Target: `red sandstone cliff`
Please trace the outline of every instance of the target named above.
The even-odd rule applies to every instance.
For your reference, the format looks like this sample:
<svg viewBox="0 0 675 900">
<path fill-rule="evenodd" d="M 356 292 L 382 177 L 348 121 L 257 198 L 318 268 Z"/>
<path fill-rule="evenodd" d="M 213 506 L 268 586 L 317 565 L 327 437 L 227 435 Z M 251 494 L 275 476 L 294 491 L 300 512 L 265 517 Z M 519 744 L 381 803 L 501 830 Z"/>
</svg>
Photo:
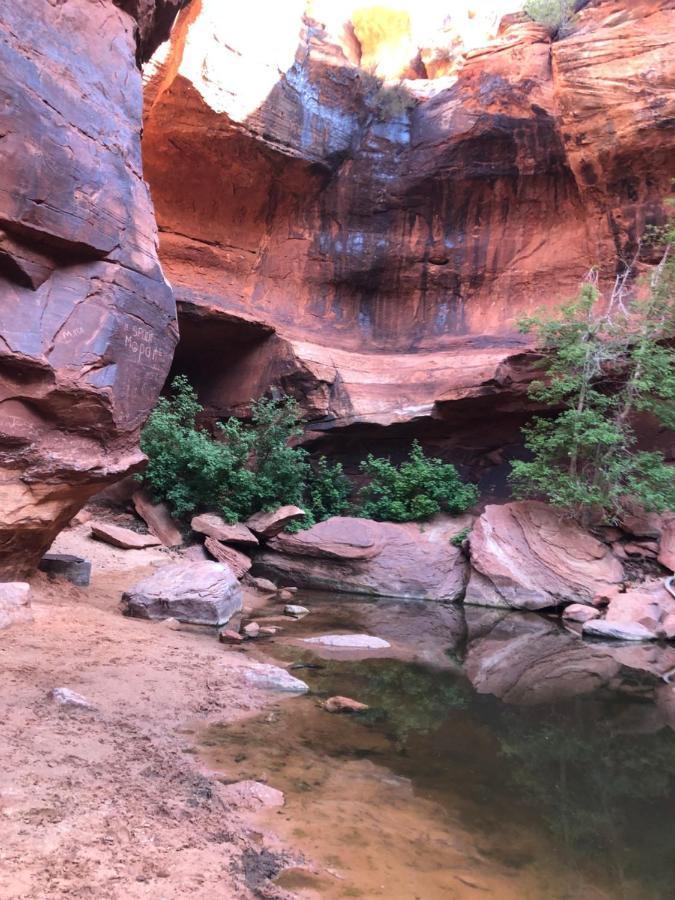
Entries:
<svg viewBox="0 0 675 900">
<path fill-rule="evenodd" d="M 242 407 L 253 396 L 275 386 L 299 396 L 317 428 L 449 419 L 455 428 L 471 410 L 475 444 L 476 416 L 491 421 L 482 446 L 499 439 L 497 420 L 514 424 L 526 376 L 514 320 L 537 307 L 571 297 L 591 265 L 602 264 L 607 281 L 634 251 L 646 224 L 663 220 L 662 201 L 671 179 L 675 105 L 672 3 L 667 0 L 595 0 L 579 13 L 572 34 L 553 43 L 541 28 L 517 16 L 507 17 L 498 37 L 483 49 L 465 52 L 455 77 L 404 82 L 408 97 L 395 102 L 355 65 L 353 51 L 314 20 L 302 19 L 303 1 L 287 4 L 278 22 L 255 1 L 228 13 L 217 0 L 193 0 L 148 79 L 143 155 L 161 230 L 160 256 L 176 291 L 182 335 L 176 366 L 190 374 L 215 415 Z"/>
<path fill-rule="evenodd" d="M 154 214 L 142 171 L 140 147 L 142 84 L 137 61 L 166 35 L 181 0 L 49 3 L 42 0 L 24 0 L 20 3 L 3 3 L 0 12 L 0 580 L 30 573 L 56 533 L 92 492 L 141 463 L 137 432 L 160 391 L 170 365 L 177 336 L 174 300 L 159 265 Z"/>
</svg>

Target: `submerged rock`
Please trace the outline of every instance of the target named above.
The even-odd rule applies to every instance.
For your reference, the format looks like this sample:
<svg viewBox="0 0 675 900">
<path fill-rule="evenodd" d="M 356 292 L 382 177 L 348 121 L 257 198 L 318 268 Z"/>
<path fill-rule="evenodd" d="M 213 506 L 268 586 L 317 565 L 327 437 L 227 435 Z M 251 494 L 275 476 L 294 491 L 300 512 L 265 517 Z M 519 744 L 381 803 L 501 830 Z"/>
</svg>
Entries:
<svg viewBox="0 0 675 900">
<path fill-rule="evenodd" d="M 606 546 L 571 521 L 563 519 L 557 511 L 546 504 L 533 501 L 488 506 L 475 524 L 470 536 L 470 546 L 472 570 L 465 598 L 466 604 L 533 610 L 557 606 L 564 603 L 592 602 L 593 597 L 623 580 L 623 567 Z"/>
<path fill-rule="evenodd" d="M 313 637 L 302 639 L 305 643 L 321 645 L 321 646 L 345 649 L 386 649 L 391 647 L 390 643 L 383 639 L 363 634 L 333 634 Z"/>
<path fill-rule="evenodd" d="M 181 622 L 203 625 L 224 625 L 242 607 L 243 597 L 240 586 L 232 570 L 224 564 L 208 561 L 204 562 L 183 562 L 163 567 L 125 592 L 122 599 L 128 615 L 151 619 L 174 618 Z"/>
<path fill-rule="evenodd" d="M 287 604 L 284 608 L 284 613 L 288 616 L 295 618 L 301 618 L 309 614 L 310 610 L 304 606 L 291 604 Z"/>
<path fill-rule="evenodd" d="M 342 696 L 333 696 L 324 701 L 321 705 L 323 709 L 331 713 L 356 713 L 365 711 L 369 709 L 368 705 L 350 698 Z"/>
</svg>

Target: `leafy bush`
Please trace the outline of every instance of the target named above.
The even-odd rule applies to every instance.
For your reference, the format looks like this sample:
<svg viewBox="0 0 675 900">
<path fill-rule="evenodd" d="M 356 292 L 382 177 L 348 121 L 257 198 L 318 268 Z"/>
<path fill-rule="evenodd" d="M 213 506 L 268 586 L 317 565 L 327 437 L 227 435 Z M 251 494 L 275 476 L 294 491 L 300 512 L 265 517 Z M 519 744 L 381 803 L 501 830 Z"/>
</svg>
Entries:
<svg viewBox="0 0 675 900">
<path fill-rule="evenodd" d="M 359 468 L 371 480 L 359 493 L 360 508 L 357 515 L 382 521 L 404 522 L 425 519 L 442 510 L 456 514 L 464 511 L 477 500 L 478 492 L 475 485 L 463 483 L 455 467 L 440 460 L 426 457 L 419 443 L 414 441 L 409 458 L 399 466 L 392 464 L 390 460 L 369 455 Z"/>
<path fill-rule="evenodd" d="M 360 74 L 362 89 L 365 96 L 379 121 L 384 122 L 397 118 L 415 107 L 417 103 L 416 99 L 402 83 L 394 84 L 386 84 L 380 77 L 363 70 Z"/>
<path fill-rule="evenodd" d="M 202 410 L 194 390 L 184 376 L 179 376 L 172 382 L 172 397 L 160 399 L 142 432 L 141 447 L 149 461 L 142 477 L 154 496 L 168 502 L 174 514 L 180 518 L 205 509 L 217 509 L 227 521 L 234 522 L 262 509 L 272 509 L 285 504 L 301 505 L 309 467 L 306 451 L 289 447 L 288 441 L 299 433 L 297 407 L 292 399 L 256 401 L 252 406 L 252 422 L 248 426 L 233 418 L 219 425 L 218 440 L 197 426 L 197 417 Z"/>
<path fill-rule="evenodd" d="M 534 401 L 561 411 L 549 418 L 538 417 L 524 430 L 525 444 L 533 459 L 512 463 L 511 481 L 517 496 L 542 496 L 560 508 L 566 509 L 586 524 L 599 517 L 610 522 L 620 517 L 630 499 L 651 512 L 675 508 L 675 468 L 667 464 L 662 453 L 638 450 L 632 420 L 635 413 L 648 413 L 667 428 L 675 427 L 675 352 L 668 342 L 675 332 L 675 263 L 667 248 L 652 278 L 649 298 L 643 302 L 624 303 L 623 285 L 618 281 L 606 311 L 599 313 L 599 293 L 593 284 L 585 284 L 577 301 L 562 308 L 557 318 L 532 317 L 521 322 L 522 331 L 534 331 L 543 347 L 546 379 L 532 383 L 529 393 Z M 675 237 L 670 231 L 666 236 L 669 241 Z"/>
<path fill-rule="evenodd" d="M 334 516 L 342 515 L 349 510 L 349 498 L 351 490 L 351 483 L 344 473 L 341 463 L 330 464 L 323 455 L 317 462 L 309 477 L 307 489 L 307 504 L 317 522 L 322 521 Z"/>
<path fill-rule="evenodd" d="M 570 26 L 574 11 L 574 0 L 525 0 L 524 10 L 533 20 L 547 28 L 553 33 L 563 34 Z"/>
</svg>

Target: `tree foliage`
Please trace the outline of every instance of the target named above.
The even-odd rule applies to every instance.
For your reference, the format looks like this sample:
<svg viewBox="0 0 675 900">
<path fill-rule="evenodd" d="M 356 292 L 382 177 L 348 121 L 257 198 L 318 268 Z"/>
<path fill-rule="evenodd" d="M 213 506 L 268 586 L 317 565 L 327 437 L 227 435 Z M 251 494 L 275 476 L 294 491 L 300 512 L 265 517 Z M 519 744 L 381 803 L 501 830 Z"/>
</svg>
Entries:
<svg viewBox="0 0 675 900">
<path fill-rule="evenodd" d="M 426 457 L 419 443 L 415 440 L 408 459 L 397 467 L 388 458 L 376 458 L 371 453 L 361 465 L 361 471 L 369 478 L 369 482 L 359 492 L 360 516 L 382 521 L 406 522 L 426 519 L 440 511 L 445 511 L 455 514 L 463 512 L 477 500 L 478 492 L 475 485 L 464 483 L 453 465 L 443 463 L 440 459 Z"/>
<path fill-rule="evenodd" d="M 181 518 L 205 509 L 218 510 L 225 519 L 232 522 L 246 518 L 256 511 L 271 509 L 286 504 L 302 505 L 309 466 L 306 450 L 289 447 L 289 441 L 299 433 L 297 407 L 291 398 L 278 401 L 263 399 L 252 403 L 251 423 L 247 426 L 234 417 L 218 425 L 217 439 L 198 426 L 197 419 L 202 410 L 195 392 L 186 377 L 178 376 L 172 384 L 170 397 L 161 398 L 142 432 L 141 447 L 149 459 L 143 477 L 154 496 L 168 502 L 174 514 Z"/>
<path fill-rule="evenodd" d="M 675 332 L 675 267 L 671 252 L 672 232 L 667 232 L 663 257 L 652 277 L 647 300 L 625 304 L 625 277 L 604 311 L 596 285 L 586 282 L 577 300 L 561 309 L 558 317 L 535 316 L 520 322 L 523 332 L 535 332 L 544 351 L 545 378 L 530 385 L 530 398 L 557 411 L 552 417 L 538 416 L 524 431 L 526 448 L 531 452 L 532 460 L 512 462 L 511 481 L 517 496 L 542 496 L 586 522 L 595 517 L 616 521 L 630 499 L 652 512 L 675 508 L 675 470 L 667 464 L 661 452 L 638 450 L 633 421 L 637 413 L 648 413 L 668 429 L 675 427 L 675 352 L 669 342 Z"/>
</svg>

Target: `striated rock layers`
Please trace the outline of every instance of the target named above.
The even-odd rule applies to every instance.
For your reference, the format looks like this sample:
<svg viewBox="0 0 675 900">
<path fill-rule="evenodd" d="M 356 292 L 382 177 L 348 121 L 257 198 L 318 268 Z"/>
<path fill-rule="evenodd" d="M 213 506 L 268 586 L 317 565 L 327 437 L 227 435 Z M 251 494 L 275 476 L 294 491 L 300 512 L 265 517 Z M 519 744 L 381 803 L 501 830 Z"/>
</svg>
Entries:
<svg viewBox="0 0 675 900">
<path fill-rule="evenodd" d="M 176 291 L 181 331 L 175 370 L 189 373 L 212 416 L 244 409 L 251 398 L 271 388 L 292 393 L 302 401 L 315 434 L 368 428 L 369 443 L 378 437 L 373 425 L 431 433 L 486 452 L 517 439 L 532 358 L 513 324 L 519 315 L 570 297 L 589 268 L 601 262 L 603 283 L 611 282 L 625 259 L 632 259 L 646 224 L 663 221 L 663 199 L 670 186 L 675 117 L 673 11 L 670 0 L 592 0 L 577 16 L 572 34 L 552 44 L 544 30 L 520 16 L 505 17 L 499 36 L 483 49 L 467 51 L 451 76 L 382 87 L 356 65 L 359 50 L 304 15 L 304 0 L 290 0 L 277 11 L 258 1 L 226 10 L 220 0 L 195 0 L 178 20 L 171 39 L 147 72 L 144 157 L 161 231 L 160 257 Z"/>
<path fill-rule="evenodd" d="M 32 570 L 56 533 L 94 490 L 139 465 L 138 431 L 165 381 L 177 337 L 174 300 L 158 261 L 155 219 L 141 164 L 142 79 L 137 63 L 167 32 L 181 0 L 135 0 L 53 3 L 25 0 L 1 5 L 0 26 L 0 579 L 17 579 Z"/>
</svg>

